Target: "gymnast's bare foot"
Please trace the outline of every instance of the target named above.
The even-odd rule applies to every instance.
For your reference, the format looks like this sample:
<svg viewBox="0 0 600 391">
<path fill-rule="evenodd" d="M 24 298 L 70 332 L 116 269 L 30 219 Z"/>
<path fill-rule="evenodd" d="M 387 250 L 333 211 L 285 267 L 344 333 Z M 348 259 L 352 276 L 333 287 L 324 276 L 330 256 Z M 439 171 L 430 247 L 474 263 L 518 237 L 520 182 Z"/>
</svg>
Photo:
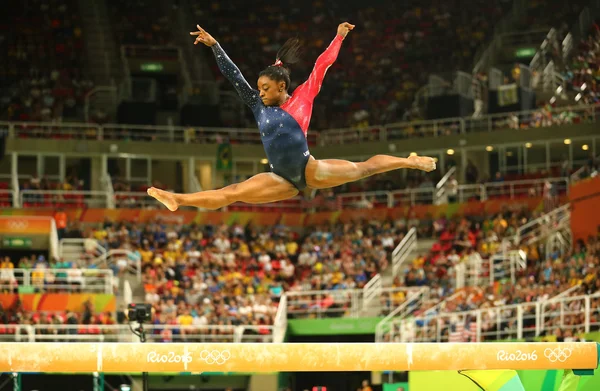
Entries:
<svg viewBox="0 0 600 391">
<path fill-rule="evenodd" d="M 147 190 L 148 194 L 160 202 L 164 205 L 171 211 L 175 211 L 178 209 L 179 205 L 177 201 L 174 193 L 172 193 L 152 187 Z"/>
<path fill-rule="evenodd" d="M 430 157 L 420 156 L 416 156 L 412 155 L 407 159 L 413 164 L 412 168 L 422 170 L 426 172 L 430 172 L 436 169 L 436 163 L 434 159 Z"/>
</svg>

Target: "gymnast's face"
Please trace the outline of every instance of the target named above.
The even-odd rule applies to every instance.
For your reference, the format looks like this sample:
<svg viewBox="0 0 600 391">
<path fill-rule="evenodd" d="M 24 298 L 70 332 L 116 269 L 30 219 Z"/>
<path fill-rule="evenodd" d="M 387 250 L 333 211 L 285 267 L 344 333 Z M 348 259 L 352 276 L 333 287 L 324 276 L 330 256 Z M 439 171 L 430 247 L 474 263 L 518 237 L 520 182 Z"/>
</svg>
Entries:
<svg viewBox="0 0 600 391">
<path fill-rule="evenodd" d="M 267 76 L 261 76 L 258 80 L 257 85 L 260 93 L 260 97 L 262 101 L 265 106 L 280 106 L 284 102 L 287 95 L 287 91 L 285 87 L 285 81 L 278 82 L 272 79 Z"/>
</svg>

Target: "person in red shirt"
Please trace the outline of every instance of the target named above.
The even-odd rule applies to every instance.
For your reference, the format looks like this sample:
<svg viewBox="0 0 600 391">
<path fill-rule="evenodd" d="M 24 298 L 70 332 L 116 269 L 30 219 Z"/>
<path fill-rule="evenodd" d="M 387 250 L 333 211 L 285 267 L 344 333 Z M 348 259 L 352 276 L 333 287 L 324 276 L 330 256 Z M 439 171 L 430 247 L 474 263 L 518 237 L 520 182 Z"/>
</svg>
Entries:
<svg viewBox="0 0 600 391">
<path fill-rule="evenodd" d="M 59 239 L 61 239 L 65 237 L 68 219 L 66 214 L 62 208 L 59 208 L 56 213 L 55 212 L 54 219 L 55 221 Z"/>
</svg>

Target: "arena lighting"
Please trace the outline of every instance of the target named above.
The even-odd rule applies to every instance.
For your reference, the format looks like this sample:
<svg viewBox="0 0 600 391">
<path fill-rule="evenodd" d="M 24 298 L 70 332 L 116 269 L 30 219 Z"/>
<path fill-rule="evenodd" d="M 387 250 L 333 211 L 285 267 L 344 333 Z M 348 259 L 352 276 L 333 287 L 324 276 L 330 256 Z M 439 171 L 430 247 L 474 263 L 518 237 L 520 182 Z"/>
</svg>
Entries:
<svg viewBox="0 0 600 391">
<path fill-rule="evenodd" d="M 554 104 L 556 100 L 556 97 L 553 96 L 550 100 L 550 104 Z"/>
<path fill-rule="evenodd" d="M 580 88 L 582 90 L 580 91 L 585 91 L 585 90 L 587 87 L 586 83 L 583 83 Z"/>
<path fill-rule="evenodd" d="M 585 144 L 583 145 L 582 146 L 582 150 L 587 151 L 589 148 L 590 147 L 586 144 Z"/>
<path fill-rule="evenodd" d="M 582 97 L 581 93 L 578 93 L 575 97 L 575 101 L 576 101 L 578 102 L 581 98 Z"/>
<path fill-rule="evenodd" d="M 452 149 L 448 149 L 447 152 L 448 155 L 454 155 L 455 151 Z"/>
<path fill-rule="evenodd" d="M 527 148 L 531 148 L 532 147 L 532 143 L 528 142 L 525 144 L 526 149 Z"/>
<path fill-rule="evenodd" d="M 559 94 L 561 93 L 563 89 L 562 86 L 559 86 L 558 88 L 557 86 L 556 93 Z"/>
<path fill-rule="evenodd" d="M 548 343 L 530 343 L 526 342 L 504 343 L 336 343 L 329 344 L 317 343 L 52 343 L 0 343 L 0 372 L 90 373 L 95 372 L 118 373 L 145 372 L 151 373 L 166 372 L 217 372 L 242 373 L 368 371 L 377 371 L 497 369 L 529 370 L 574 369 L 583 374 L 588 374 L 598 367 L 599 344 L 592 342 Z"/>
<path fill-rule="evenodd" d="M 488 152 L 494 151 L 492 150 L 495 149 L 491 146 L 486 146 L 485 150 Z"/>
<path fill-rule="evenodd" d="M 565 139 L 564 142 L 565 145 L 570 145 L 571 143 L 571 139 Z"/>
<path fill-rule="evenodd" d="M 268 164 L 268 159 L 264 158 L 260 160 L 260 163 L 263 164 Z"/>
</svg>

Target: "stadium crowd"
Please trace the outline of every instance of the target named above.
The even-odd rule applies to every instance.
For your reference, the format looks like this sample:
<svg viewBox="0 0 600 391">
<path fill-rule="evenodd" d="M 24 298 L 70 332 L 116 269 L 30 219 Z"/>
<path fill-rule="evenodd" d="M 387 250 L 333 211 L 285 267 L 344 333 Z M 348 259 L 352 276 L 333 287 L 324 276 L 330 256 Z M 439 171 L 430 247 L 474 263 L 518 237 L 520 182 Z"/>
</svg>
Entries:
<svg viewBox="0 0 600 391">
<path fill-rule="evenodd" d="M 334 37 L 336 27 L 341 19 L 352 20 L 365 34 L 349 35 L 341 50 L 338 60 L 329 71 L 318 100 L 329 102 L 328 108 L 317 104 L 314 109 L 312 128 L 317 129 L 397 122 L 412 102 L 416 91 L 426 83 L 428 74 L 436 72 L 448 72 L 469 68 L 476 51 L 489 39 L 493 26 L 490 21 L 499 19 L 510 7 L 510 1 L 478 1 L 470 3 L 470 7 L 460 7 L 457 2 L 433 2 L 427 5 L 414 1 L 395 3 L 376 1 L 365 8 L 364 3 L 357 1 L 325 3 L 319 0 L 307 2 L 296 0 L 281 5 L 266 1 L 255 2 L 251 9 L 244 7 L 245 3 L 239 0 L 225 3 L 214 1 L 208 6 L 197 4 L 194 11 L 198 20 L 206 20 L 205 28 L 217 38 L 249 79 L 273 61 L 278 47 L 290 36 L 297 35 L 305 44 L 304 61 L 293 68 L 292 88 L 306 79 L 315 60 Z M 367 87 L 358 75 L 369 75 Z M 222 79 L 218 69 L 213 65 L 215 77 Z M 304 20 L 298 15 L 313 15 L 311 19 Z M 246 22 L 241 25 L 235 22 L 241 18 Z M 446 59 L 432 62 L 431 58 Z M 469 20 L 468 25 L 460 22 L 464 20 Z"/>
<path fill-rule="evenodd" d="M 60 282 L 78 286 L 96 242 L 107 249 L 129 250 L 129 255 L 111 266 L 116 275 L 123 278 L 133 261 L 140 259 L 145 300 L 154 308 L 153 324 L 175 327 L 192 326 L 208 330 L 211 325 L 225 326 L 207 331 L 226 338 L 236 326 L 251 325 L 268 335 L 283 293 L 298 293 L 289 304 L 289 316 L 337 316 L 349 313 L 351 303 L 341 290 L 362 288 L 372 277 L 389 269 L 392 251 L 413 226 L 421 237 L 437 240 L 428 252 L 413 259 L 394 284 L 395 288 L 430 287 L 432 302 L 416 310 L 414 315 L 429 314 L 438 302 L 456 293 L 456 268 L 475 254 L 487 260 L 497 252 L 503 239 L 514 235 L 517 228 L 540 214 L 506 209 L 497 215 L 478 218 L 436 216 L 419 220 L 414 214 L 392 221 L 369 221 L 311 227 L 302 232 L 285 227 L 171 225 L 159 220 L 146 224 L 107 221 L 101 225 L 84 227 L 74 224 L 65 230 L 65 237 L 86 238 L 84 258 L 71 262 L 38 256 L 0 260 L 0 291 L 14 292 L 21 288 L 15 268 L 32 271 L 34 292 L 61 292 Z M 219 40 L 249 78 L 270 63 L 284 38 L 282 31 L 296 33 L 306 41 L 305 62 L 293 69 L 295 83 L 303 81 L 312 63 L 333 37 L 335 25 L 331 21 L 342 16 L 364 27 L 365 34 L 350 35 L 322 90 L 320 100 L 331 102 L 332 107 L 315 106 L 314 128 L 353 126 L 398 121 L 429 73 L 468 68 L 477 50 L 486 42 L 493 27 L 488 20 L 497 20 L 508 11 L 511 1 L 475 1 L 468 7 L 459 7 L 456 0 L 423 6 L 417 1 L 387 4 L 385 13 L 377 0 L 366 9 L 357 1 L 345 2 L 343 8 L 316 0 L 309 2 L 294 0 L 287 9 L 266 0 L 257 1 L 249 15 L 240 0 L 193 5 L 197 19 L 207 20 L 206 26 Z M 76 117 L 83 94 L 93 86 L 83 73 L 82 34 L 75 1 L 37 0 L 27 3 L 10 0 L 10 13 L 0 15 L 0 49 L 9 54 L 0 67 L 0 107 L 8 120 L 51 121 Z M 502 305 L 539 302 L 575 286 L 573 294 L 600 292 L 600 239 L 590 237 L 586 242 L 576 241 L 572 251 L 546 253 L 543 247 L 531 245 L 520 248 L 526 256 L 526 267 L 518 273 L 517 284 L 503 283 L 479 289 L 469 289 L 438 311 L 489 309 L 483 316 L 484 332 L 503 334 L 501 329 L 514 326 L 515 313 L 504 313 L 501 322 L 493 309 Z M 144 0 L 110 3 L 118 43 L 169 45 L 171 36 L 168 18 Z M 73 332 L 103 333 L 98 326 L 127 323 L 124 312 L 98 313 L 88 301 L 81 312 L 49 313 L 27 313 L 20 302 L 10 308 L 0 307 L 0 334 L 9 333 L 8 324 L 55 325 L 92 325 Z M 590 37 L 579 46 L 580 51 L 567 76 L 574 89 L 584 91 L 582 103 L 596 103 L 599 72 L 600 30 L 596 24 Z M 516 118 L 500 125 L 516 128 L 585 121 L 587 114 L 571 116 L 571 109 L 556 117 L 546 105 L 529 121 Z M 557 332 L 560 339 L 581 333 L 581 301 L 572 301 L 565 321 L 568 330 Z M 387 190 L 398 183 L 395 172 L 366 182 L 349 185 L 344 191 L 357 191 L 365 188 Z M 407 299 L 404 290 L 383 295 L 380 314 L 386 314 Z M 432 178 L 408 174 L 407 187 L 433 187 Z M 22 189 L 54 189 L 56 185 L 34 176 Z M 63 190 L 80 189 L 83 183 L 73 175 L 58 187 Z M 591 301 L 593 325 L 600 325 L 600 298 Z M 562 4 L 557 13 L 577 15 L 579 4 Z M 310 10 L 312 21 L 291 23 L 289 18 Z M 450 319 L 443 332 L 450 338 L 456 326 Z M 408 136 L 427 134 L 421 128 L 408 128 Z M 301 294 L 313 290 L 331 290 L 331 295 Z M 25 198 L 27 204 L 46 204 L 46 199 Z M 476 166 L 473 171 L 468 183 L 479 182 Z M 552 331 L 558 326 L 552 317 L 545 326 Z M 4 27 L 17 20 L 20 27 L 13 31 Z M 530 317 L 524 325 L 530 336 L 532 324 Z M 531 13 L 546 3 L 535 1 Z M 591 157 L 590 170 L 597 170 L 597 162 Z M 381 21 L 377 15 L 400 15 Z M 367 86 L 357 75 L 369 75 Z M 174 335 L 159 334 L 164 342 Z M 149 13 L 138 14 L 139 8 L 149 9 Z M 68 275 L 60 270 L 80 270 Z M 234 23 L 242 17 L 249 23 Z M 457 131 L 451 125 L 444 133 Z M 131 190 L 130 184 L 116 190 Z M 429 59 L 444 58 L 444 63 Z"/>
<path fill-rule="evenodd" d="M 77 2 L 72 0 L 35 0 L 26 2 L 14 0 L 8 0 L 3 5 L 0 14 L 0 51 L 6 55 L 0 65 L 0 119 L 18 121 L 44 121 L 48 122 L 77 119 L 80 114 L 85 94 L 94 85 L 82 69 L 85 62 L 81 21 L 78 14 Z"/>
</svg>

